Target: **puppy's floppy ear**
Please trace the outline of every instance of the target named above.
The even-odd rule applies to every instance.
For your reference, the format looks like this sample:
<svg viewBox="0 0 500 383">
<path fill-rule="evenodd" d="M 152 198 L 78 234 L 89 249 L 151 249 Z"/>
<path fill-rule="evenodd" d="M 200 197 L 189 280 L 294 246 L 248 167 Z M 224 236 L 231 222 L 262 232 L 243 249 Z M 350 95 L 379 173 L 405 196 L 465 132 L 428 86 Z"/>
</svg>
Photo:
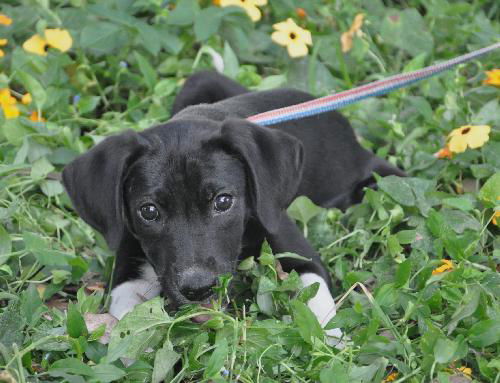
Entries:
<svg viewBox="0 0 500 383">
<path fill-rule="evenodd" d="M 282 210 L 287 208 L 297 193 L 302 174 L 304 159 L 304 151 L 300 141 L 287 133 L 271 128 L 261 127 L 241 119 L 232 119 L 224 121 L 221 132 L 222 141 L 227 149 L 244 163 L 249 182 L 250 192 L 256 216 L 262 225 L 270 234 L 277 230 Z"/>
<path fill-rule="evenodd" d="M 123 217 L 123 194 L 122 189 L 124 176 L 127 168 L 142 152 L 147 145 L 147 141 L 132 130 L 119 135 L 109 137 L 84 154 L 78 157 L 64 168 L 62 175 L 64 185 L 78 214 L 89 224 L 103 235 L 111 249 L 117 249 L 125 229 Z"/>
</svg>

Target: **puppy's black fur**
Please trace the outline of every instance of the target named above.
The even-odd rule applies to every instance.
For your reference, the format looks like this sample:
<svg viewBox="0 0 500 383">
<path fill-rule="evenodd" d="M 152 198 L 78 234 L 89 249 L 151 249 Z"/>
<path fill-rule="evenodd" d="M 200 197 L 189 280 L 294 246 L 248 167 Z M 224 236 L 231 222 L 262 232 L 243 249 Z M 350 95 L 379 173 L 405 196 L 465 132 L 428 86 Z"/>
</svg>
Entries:
<svg viewBox="0 0 500 383">
<path fill-rule="evenodd" d="M 320 206 L 345 208 L 360 200 L 363 187 L 373 184 L 373 173 L 404 175 L 401 171 L 361 147 L 358 143 L 348 121 L 336 111 L 262 128 L 245 120 L 248 116 L 314 99 L 308 94 L 294 89 L 282 89 L 260 92 L 250 92 L 233 81 L 215 73 L 203 72 L 189 78 L 175 101 L 172 120 L 139 133 L 128 132 L 108 138 L 67 166 L 63 173 L 64 184 L 77 211 L 86 222 L 103 234 L 109 245 L 117 254 L 114 285 L 139 277 L 140 266 L 149 261 L 160 279 L 163 292 L 175 306 L 191 302 L 205 300 L 218 275 L 234 271 L 238 260 L 252 255 L 257 256 L 265 237 L 275 252 L 294 252 L 308 258 L 309 262 L 283 257 L 282 264 L 285 271 L 314 272 L 329 282 L 330 278 L 319 257 L 284 211 L 296 196 L 304 195 Z M 231 208 L 222 212 L 214 208 L 214 200 L 221 195 L 233 197 Z M 152 204 L 159 217 L 148 221 L 141 216 L 143 209 L 151 209 Z"/>
</svg>

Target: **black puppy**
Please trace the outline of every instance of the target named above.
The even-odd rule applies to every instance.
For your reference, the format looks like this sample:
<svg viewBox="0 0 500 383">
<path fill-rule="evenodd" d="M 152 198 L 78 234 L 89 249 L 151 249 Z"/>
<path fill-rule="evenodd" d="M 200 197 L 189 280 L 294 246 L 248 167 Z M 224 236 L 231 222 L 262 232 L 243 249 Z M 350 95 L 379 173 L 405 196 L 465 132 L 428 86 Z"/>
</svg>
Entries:
<svg viewBox="0 0 500 383">
<path fill-rule="evenodd" d="M 187 303 L 208 301 L 219 274 L 235 272 L 238 261 L 249 256 L 258 256 L 263 240 L 267 239 L 274 252 L 294 252 L 311 260 L 305 261 L 284 258 L 280 261 L 285 271 L 297 270 L 305 286 L 319 281 L 321 287 L 316 297 L 309 302 L 309 306 L 324 326 L 335 313 L 334 302 L 329 292 L 330 278 L 319 257 L 287 214 L 285 210 L 296 196 L 305 195 L 320 206 L 344 208 L 360 200 L 363 187 L 373 184 L 373 173 L 404 175 L 401 171 L 359 146 L 348 120 L 333 112 L 263 128 L 247 121 L 247 117 L 270 110 L 314 99 L 310 94 L 291 89 L 251 92 L 229 79 L 215 73 L 203 72 L 189 78 L 175 101 L 172 120 L 139 133 L 128 132 L 108 138 L 67 166 L 63 173 L 64 183 L 76 210 L 85 221 L 102 233 L 117 256 L 110 312 L 119 319 L 139 303 L 163 292 L 174 307 Z"/>
</svg>

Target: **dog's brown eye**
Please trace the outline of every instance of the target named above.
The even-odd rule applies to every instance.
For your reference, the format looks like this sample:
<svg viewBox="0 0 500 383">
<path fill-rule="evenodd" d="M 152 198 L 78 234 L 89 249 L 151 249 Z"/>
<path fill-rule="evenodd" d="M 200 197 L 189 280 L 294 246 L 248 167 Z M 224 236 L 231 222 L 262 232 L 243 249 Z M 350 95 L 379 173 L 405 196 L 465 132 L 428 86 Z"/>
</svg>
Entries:
<svg viewBox="0 0 500 383">
<path fill-rule="evenodd" d="M 158 218 L 159 214 L 158 210 L 155 205 L 151 204 L 146 204 L 142 206 L 141 205 L 140 211 L 141 217 L 146 220 L 148 221 L 152 221 Z"/>
<path fill-rule="evenodd" d="M 224 212 L 230 209 L 233 203 L 233 198 L 231 195 L 227 194 L 220 194 L 215 198 L 214 205 L 214 209 L 218 212 Z"/>
</svg>

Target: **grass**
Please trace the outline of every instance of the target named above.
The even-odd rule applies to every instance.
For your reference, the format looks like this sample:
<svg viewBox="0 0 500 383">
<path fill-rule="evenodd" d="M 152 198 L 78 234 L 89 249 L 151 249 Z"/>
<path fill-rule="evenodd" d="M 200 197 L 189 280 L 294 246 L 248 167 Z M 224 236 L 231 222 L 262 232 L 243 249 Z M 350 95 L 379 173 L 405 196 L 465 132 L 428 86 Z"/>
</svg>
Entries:
<svg viewBox="0 0 500 383">
<path fill-rule="evenodd" d="M 288 209 L 329 266 L 340 306 L 337 315 L 327 327 L 341 327 L 349 337 L 342 351 L 326 345 L 321 329 L 305 305 L 315 288 L 300 289 L 297 273 L 283 274 L 275 266 L 280 257 L 265 247 L 260 258 L 243 261 L 239 278 L 231 281 L 237 293 L 225 311 L 217 309 L 227 301 L 227 278 L 222 278 L 212 319 L 202 326 L 188 320 L 206 310 L 190 306 L 176 313 L 165 313 L 161 298 L 144 303 L 116 325 L 110 335 L 100 323 L 109 301 L 104 286 L 112 274 L 113 258 L 101 237 L 76 216 L 58 178 L 61 167 L 108 135 L 127 129 L 141 130 L 169 118 L 170 106 L 184 79 L 192 72 L 224 62 L 224 73 L 255 90 L 289 85 L 321 95 L 431 64 L 499 41 L 499 5 L 493 1 L 408 0 L 404 1 L 272 1 L 262 9 L 262 19 L 253 24 L 239 8 L 220 8 L 207 1 L 98 1 L 84 0 L 23 1 L 3 0 L 1 12 L 12 18 L 12 25 L 0 25 L 0 38 L 8 38 L 0 64 L 0 88 L 10 89 L 20 116 L 7 119 L 3 105 L 0 122 L 0 382 L 66 381 L 71 382 L 153 381 L 194 382 L 427 382 L 500 382 L 500 276 L 500 229 L 491 220 L 499 209 L 500 175 L 499 88 L 484 85 L 485 72 L 498 66 L 498 52 L 407 89 L 352 105 L 342 111 L 351 121 L 364 146 L 408 171 L 409 178 L 388 177 L 378 180 L 379 190 L 367 190 L 363 202 L 345 211 L 320 209 L 301 197 Z M 272 25 L 290 17 L 313 34 L 313 45 L 305 58 L 289 59 L 285 49 L 271 42 Z M 489 140 L 481 147 L 438 160 L 433 154 L 442 148 L 449 132 L 467 124 L 491 126 Z M 46 56 L 25 52 L 23 42 L 48 28 L 64 28 L 72 37 L 72 46 L 66 53 L 50 46 Z M 361 33 L 354 36 L 351 50 L 343 53 L 339 40 L 358 13 L 366 14 Z M 452 270 L 436 273 L 444 258 L 451 261 Z M 25 106 L 19 98 L 30 91 L 33 101 Z M 36 112 L 47 121 L 38 121 L 31 113 Z M 98 342 L 109 335 L 109 345 Z"/>
</svg>

